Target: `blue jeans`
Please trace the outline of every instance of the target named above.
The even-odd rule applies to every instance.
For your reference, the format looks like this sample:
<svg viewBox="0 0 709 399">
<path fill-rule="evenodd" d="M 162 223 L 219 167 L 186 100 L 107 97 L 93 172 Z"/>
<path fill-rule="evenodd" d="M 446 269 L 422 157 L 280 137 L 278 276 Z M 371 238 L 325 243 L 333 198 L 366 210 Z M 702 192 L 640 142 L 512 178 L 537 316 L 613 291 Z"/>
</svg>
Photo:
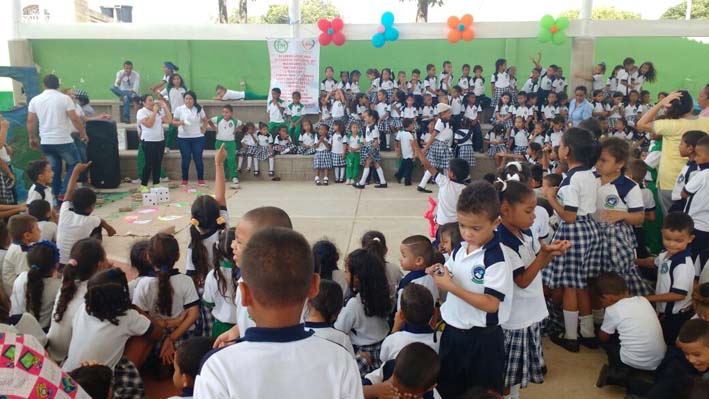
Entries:
<svg viewBox="0 0 709 399">
<path fill-rule="evenodd" d="M 65 191 L 74 168 L 80 159 L 80 155 L 74 143 L 66 143 L 68 144 L 48 145 L 40 145 L 42 152 L 49 162 L 54 174 L 52 185 L 53 192 L 58 196 L 63 195 Z M 62 162 L 66 163 L 67 167 L 67 171 L 62 183 Z"/>
<path fill-rule="evenodd" d="M 110 92 L 123 99 L 122 119 L 130 121 L 131 101 L 134 98 L 139 96 L 135 92 L 123 90 L 118 87 L 114 85 L 110 88 Z"/>
<path fill-rule="evenodd" d="M 87 144 L 81 140 L 78 132 L 76 133 L 72 133 L 72 137 L 79 154 L 79 159 L 81 163 L 85 163 L 88 161 L 87 154 Z M 84 172 L 80 174 L 78 181 L 85 184 L 88 180 L 87 176 L 88 172 Z"/>
<path fill-rule="evenodd" d="M 204 180 L 203 153 L 205 142 L 205 136 L 192 138 L 178 138 L 177 140 L 181 156 L 181 167 L 182 181 L 188 181 L 190 161 L 194 160 L 197 172 L 197 177 L 198 181 Z"/>
</svg>

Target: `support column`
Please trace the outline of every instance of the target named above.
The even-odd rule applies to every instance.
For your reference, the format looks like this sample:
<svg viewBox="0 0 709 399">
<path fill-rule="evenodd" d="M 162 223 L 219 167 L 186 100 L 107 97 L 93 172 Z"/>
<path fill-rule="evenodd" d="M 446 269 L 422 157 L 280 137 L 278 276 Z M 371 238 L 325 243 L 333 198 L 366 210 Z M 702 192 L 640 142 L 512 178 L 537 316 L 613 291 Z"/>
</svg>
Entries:
<svg viewBox="0 0 709 399">
<path fill-rule="evenodd" d="M 589 95 L 591 95 L 591 86 L 592 82 L 576 77 L 579 74 L 591 76 L 595 52 L 595 38 L 588 36 L 588 25 L 592 17 L 593 0 L 582 0 L 580 11 L 581 32 L 579 37 L 573 38 L 570 65 L 570 84 L 569 88 L 570 96 L 573 96 L 572 92 L 578 85 L 585 85 L 589 91 Z"/>
<path fill-rule="evenodd" d="M 291 29 L 291 37 L 296 38 L 300 36 L 301 14 L 300 4 L 300 0 L 290 0 L 289 3 L 288 13 L 289 19 L 288 21 Z"/>
</svg>

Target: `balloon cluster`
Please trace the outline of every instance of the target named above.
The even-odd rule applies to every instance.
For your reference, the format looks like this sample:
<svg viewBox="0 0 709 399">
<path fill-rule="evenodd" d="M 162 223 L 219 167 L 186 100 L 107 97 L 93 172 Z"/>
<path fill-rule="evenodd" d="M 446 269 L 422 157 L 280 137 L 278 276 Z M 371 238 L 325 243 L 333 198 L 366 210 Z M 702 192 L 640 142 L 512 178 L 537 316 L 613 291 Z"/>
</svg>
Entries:
<svg viewBox="0 0 709 399">
<path fill-rule="evenodd" d="M 392 12 L 387 11 L 382 14 L 381 19 L 381 23 L 377 29 L 377 33 L 374 34 L 372 38 L 372 43 L 375 48 L 380 48 L 384 45 L 386 41 L 396 41 L 399 37 L 399 31 L 393 27 L 394 21 L 394 16 Z"/>
<path fill-rule="evenodd" d="M 470 14 L 465 14 L 460 19 L 456 16 L 452 16 L 448 18 L 447 24 L 450 29 L 448 36 L 448 42 L 455 43 L 462 39 L 466 41 L 471 41 L 475 36 L 473 29 L 472 31 L 473 16 Z"/>
<path fill-rule="evenodd" d="M 538 40 L 542 43 L 552 42 L 556 45 L 560 45 L 564 43 L 567 37 L 564 31 L 569 25 L 569 18 L 562 16 L 556 19 L 550 15 L 544 15 L 540 21 L 541 29 L 538 34 Z"/>
<path fill-rule="evenodd" d="M 345 37 L 342 31 L 344 24 L 341 18 L 337 17 L 330 21 L 324 18 L 319 20 L 317 24 L 322 33 L 319 35 L 319 43 L 323 46 L 328 46 L 331 42 L 338 46 L 342 46 L 345 42 Z"/>
</svg>

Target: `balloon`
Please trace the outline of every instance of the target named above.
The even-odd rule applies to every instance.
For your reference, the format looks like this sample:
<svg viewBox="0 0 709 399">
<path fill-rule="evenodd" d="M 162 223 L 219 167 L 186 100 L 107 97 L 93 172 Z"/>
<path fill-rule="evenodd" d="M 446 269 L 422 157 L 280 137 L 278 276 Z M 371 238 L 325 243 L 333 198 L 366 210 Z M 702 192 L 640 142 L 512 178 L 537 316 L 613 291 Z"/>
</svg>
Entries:
<svg viewBox="0 0 709 399">
<path fill-rule="evenodd" d="M 381 48 L 384 44 L 386 39 L 383 33 L 376 33 L 372 38 L 372 43 L 375 48 Z"/>
<path fill-rule="evenodd" d="M 550 15 L 544 15 L 540 21 L 541 26 L 546 29 L 549 29 L 555 23 L 555 19 Z"/>
<path fill-rule="evenodd" d="M 556 25 L 552 25 L 549 29 L 549 31 L 553 34 L 557 33 L 559 30 L 559 29 Z"/>
<path fill-rule="evenodd" d="M 333 35 L 335 32 L 336 31 L 332 28 L 329 28 L 326 33 L 329 35 Z"/>
<path fill-rule="evenodd" d="M 335 32 L 333 36 L 332 34 L 332 41 L 336 46 L 340 46 L 344 44 L 345 40 L 345 37 L 343 33 L 338 31 L 339 32 Z"/>
<path fill-rule="evenodd" d="M 331 36 L 326 33 L 321 33 L 319 36 L 318 40 L 321 46 L 327 46 L 331 41 Z"/>
<path fill-rule="evenodd" d="M 457 16 L 450 16 L 447 21 L 447 25 L 452 29 L 456 29 L 460 22 L 460 21 Z"/>
<path fill-rule="evenodd" d="M 466 41 L 472 41 L 475 36 L 474 31 L 471 29 L 469 29 L 463 32 L 462 33 L 462 38 Z"/>
<path fill-rule="evenodd" d="M 557 19 L 556 20 L 555 24 L 558 28 L 559 30 L 563 30 L 567 28 L 569 24 L 569 20 L 567 17 L 563 16 L 562 16 Z"/>
<path fill-rule="evenodd" d="M 390 27 L 385 31 L 385 36 L 386 40 L 391 41 L 395 41 L 397 40 L 399 36 L 399 32 L 396 28 Z"/>
<path fill-rule="evenodd" d="M 465 14 L 461 19 L 461 23 L 467 27 L 472 25 L 473 21 L 473 16 L 470 14 Z"/>
<path fill-rule="evenodd" d="M 386 31 L 386 27 L 383 25 L 378 25 L 377 30 L 378 33 L 384 33 Z"/>
<path fill-rule="evenodd" d="M 394 15 L 392 12 L 388 11 L 382 14 L 381 19 L 381 24 L 388 28 L 392 26 L 394 22 Z"/>
<path fill-rule="evenodd" d="M 548 42 L 552 40 L 552 34 L 549 30 L 545 29 L 542 30 L 541 29 L 538 35 L 538 38 L 540 42 L 544 43 Z"/>
<path fill-rule="evenodd" d="M 557 45 L 560 45 L 564 43 L 566 39 L 566 37 L 565 33 L 560 31 L 553 35 L 552 40 L 553 43 Z"/>
<path fill-rule="evenodd" d="M 462 36 L 460 31 L 453 29 L 451 29 L 448 34 L 448 41 L 451 43 L 456 43 L 460 40 L 461 36 Z"/>
<path fill-rule="evenodd" d="M 337 17 L 333 19 L 331 24 L 333 29 L 336 31 L 339 31 L 343 29 L 344 24 L 343 20 L 339 17 Z"/>
<path fill-rule="evenodd" d="M 326 19 L 322 18 L 324 19 L 320 19 L 317 23 L 318 28 L 322 31 L 324 32 L 331 27 L 331 22 Z"/>
</svg>

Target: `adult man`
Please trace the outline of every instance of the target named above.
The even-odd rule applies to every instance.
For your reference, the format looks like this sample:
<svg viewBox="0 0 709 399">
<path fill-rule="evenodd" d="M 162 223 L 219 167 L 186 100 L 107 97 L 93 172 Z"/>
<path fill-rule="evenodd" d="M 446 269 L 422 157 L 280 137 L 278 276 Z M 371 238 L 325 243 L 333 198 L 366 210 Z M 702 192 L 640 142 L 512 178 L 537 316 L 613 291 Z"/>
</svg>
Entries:
<svg viewBox="0 0 709 399">
<path fill-rule="evenodd" d="M 124 123 L 130 123 L 131 100 L 140 97 L 140 87 L 139 89 L 140 78 L 139 73 L 133 70 L 133 63 L 127 59 L 124 63 L 123 68 L 116 73 L 116 79 L 113 86 L 110 89 L 114 94 L 123 99 L 123 105 L 121 121 Z"/>
<path fill-rule="evenodd" d="M 76 113 L 73 101 L 66 95 L 58 91 L 59 85 L 59 80 L 57 76 L 52 74 L 45 76 L 43 81 L 45 89 L 42 93 L 31 100 L 28 107 L 27 128 L 30 147 L 43 153 L 50 163 L 54 174 L 52 185 L 53 192 L 59 196 L 63 195 L 74 167 L 79 162 L 80 156 L 71 135 L 72 125 L 78 130 L 81 140 L 88 143 L 88 138 L 83 123 Z M 62 171 L 62 160 L 67 166 L 67 172 L 63 184 L 61 179 Z M 37 140 L 36 134 L 38 121 L 40 141 Z"/>
</svg>

